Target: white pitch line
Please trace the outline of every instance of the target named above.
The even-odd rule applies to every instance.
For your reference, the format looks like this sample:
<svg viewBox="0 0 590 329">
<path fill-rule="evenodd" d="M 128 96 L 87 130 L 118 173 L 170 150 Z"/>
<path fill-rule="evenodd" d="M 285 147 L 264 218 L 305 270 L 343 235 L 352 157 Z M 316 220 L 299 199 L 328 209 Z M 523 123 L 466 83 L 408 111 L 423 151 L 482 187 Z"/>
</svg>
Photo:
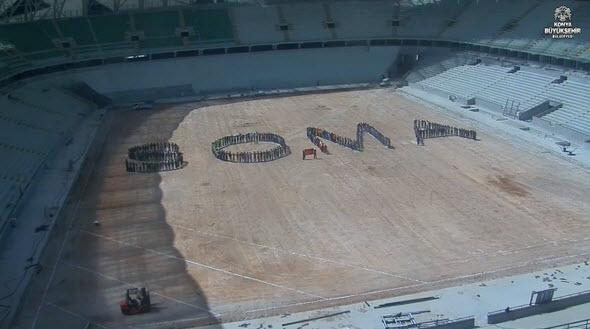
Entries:
<svg viewBox="0 0 590 329">
<path fill-rule="evenodd" d="M 410 285 L 387 289 L 373 291 L 354 295 L 350 295 L 328 298 L 324 298 L 320 300 L 315 300 L 265 308 L 254 309 L 243 312 L 245 314 L 263 312 L 272 310 L 289 308 L 297 306 L 315 304 L 321 302 L 326 302 L 349 298 L 360 297 L 385 292 L 414 288 L 431 284 L 435 284 L 450 281 L 480 276 L 488 274 L 493 274 L 499 272 L 526 266 L 537 261 L 548 261 L 578 257 L 590 254 L 590 252 L 580 254 L 556 257 L 553 258 L 549 257 L 542 257 L 534 260 L 523 265 L 508 267 L 492 271 L 482 272 L 445 279 Z M 206 317 L 198 317 L 196 318 L 189 318 L 171 322 L 161 322 L 161 324 L 184 322 L 194 320 L 204 319 Z M 222 317 L 224 313 L 215 313 L 209 310 L 213 314 L 217 317 Z M 168 296 L 159 295 L 165 298 Z M 73 266 L 80 267 L 75 265 L 71 264 Z M 113 279 L 119 281 L 121 280 L 115 279 Z M 51 305 L 56 307 L 56 305 Z"/>
<path fill-rule="evenodd" d="M 118 243 L 124 245 L 133 247 L 147 251 L 151 253 L 159 255 L 165 257 L 183 262 L 190 265 L 201 267 L 211 270 L 223 273 L 229 275 L 238 277 L 244 279 L 249 280 L 267 285 L 277 288 L 292 291 L 312 297 L 320 299 L 325 299 L 324 297 L 306 292 L 301 290 L 277 284 L 246 275 L 244 275 L 208 265 L 186 259 L 152 249 L 143 247 L 138 245 L 122 241 L 106 236 L 98 234 L 89 231 L 83 230 L 79 231 L 99 238 L 100 238 Z"/>
<path fill-rule="evenodd" d="M 60 247 L 57 258 L 52 269 L 52 271 L 47 284 L 42 295 L 42 297 L 38 307 L 35 313 L 31 327 L 31 329 L 35 329 L 37 324 L 41 309 L 45 303 L 45 300 L 47 296 L 50 286 L 52 283 L 56 272 L 57 266 L 60 261 L 71 231 L 68 229 Z"/>
<path fill-rule="evenodd" d="M 56 271 L 58 264 L 61 260 L 65 246 L 69 238 L 70 234 L 75 222 L 76 221 L 71 218 L 78 213 L 80 203 L 82 199 L 81 194 L 85 191 L 91 179 L 87 178 L 84 182 L 77 199 L 76 204 L 69 218 L 71 220 L 70 224 L 67 228 L 66 235 L 65 235 L 59 250 L 58 255 L 55 262 L 48 282 L 44 289 L 41 300 L 37 309 L 34 316 L 32 324 L 31 329 L 35 329 L 40 313 L 41 309 L 45 303 L 50 286 L 52 284 Z M 64 210 L 67 208 L 65 204 L 67 198 L 62 206 Z M 94 169 L 94 164 L 91 168 Z M 82 167 L 78 168 L 82 170 Z M 72 191 L 74 189 L 72 186 Z"/>
<path fill-rule="evenodd" d="M 45 303 L 50 286 L 52 284 L 57 268 L 58 264 L 61 260 L 65 247 L 69 239 L 69 237 L 75 221 L 71 218 L 77 214 L 81 200 L 81 193 L 72 212 L 69 218 L 72 219 L 69 226 L 68 225 L 67 230 L 61 245 L 50 276 L 46 286 L 43 292 L 42 297 L 32 322 L 31 329 L 35 329 L 37 324 L 41 309 Z M 90 179 L 87 179 L 84 183 L 84 185 L 80 191 L 85 191 L 89 183 Z"/>
<path fill-rule="evenodd" d="M 541 263 L 571 258 L 575 258 L 587 255 L 590 255 L 590 252 L 586 252 L 579 254 L 555 257 L 540 257 L 520 265 L 502 268 L 495 270 L 481 272 L 444 279 L 417 284 L 415 284 L 380 290 L 376 290 L 354 295 L 338 296 L 339 297 L 327 298 L 321 300 L 302 302 L 285 305 L 249 310 L 244 312 L 244 314 L 268 311 L 278 309 L 282 309 L 296 306 L 314 304 L 321 302 L 326 302 L 349 298 L 359 297 L 372 295 L 380 293 L 419 287 L 463 279 L 487 275 L 514 269 L 528 266 L 537 262 Z"/>
<path fill-rule="evenodd" d="M 463 279 L 479 277 L 483 276 L 516 269 L 525 267 L 531 265 L 535 263 L 542 263 L 550 261 L 554 261 L 564 259 L 578 257 L 590 254 L 590 252 L 586 252 L 580 254 L 564 256 L 554 257 L 540 257 L 524 263 L 520 265 L 506 267 L 493 270 L 480 272 L 444 279 L 433 281 L 429 281 L 423 284 L 418 284 L 399 287 L 372 291 L 356 295 L 353 295 L 353 297 L 357 297 L 404 289 L 407 288 L 413 288 L 422 286 L 427 285 L 432 285 L 446 282 L 450 282 Z"/>
<path fill-rule="evenodd" d="M 418 280 L 387 272 L 368 268 L 362 266 L 349 264 L 340 262 L 333 260 L 315 256 L 305 254 L 287 250 L 276 247 L 259 244 L 242 240 L 236 238 L 215 233 L 208 232 L 196 230 L 191 228 L 179 225 L 173 224 L 168 224 L 169 226 L 178 228 L 194 232 L 199 234 L 212 236 L 219 238 L 227 239 L 241 243 L 257 247 L 264 248 L 281 252 L 301 257 L 336 264 L 341 266 L 354 268 L 378 274 L 384 275 L 401 279 L 411 281 L 422 283 L 427 283 L 424 281 Z"/>
<path fill-rule="evenodd" d="M 91 273 L 101 277 L 127 285 L 131 286 L 135 286 L 135 283 L 127 282 L 106 274 L 98 272 L 82 266 L 67 262 L 63 262 L 66 264 L 77 269 Z M 170 296 L 164 295 L 153 290 L 149 290 L 151 294 L 157 295 L 163 298 L 171 300 L 180 304 L 182 304 L 198 310 L 203 311 L 210 313 L 215 316 L 218 316 L 222 314 L 212 312 L 212 311 L 206 308 L 180 300 Z"/>
<path fill-rule="evenodd" d="M 210 319 L 210 317 L 205 316 L 203 317 L 183 318 L 178 320 L 174 320 L 157 322 L 152 322 L 140 325 L 137 325 L 132 328 L 142 328 L 184 328 L 186 325 L 177 326 L 178 324 L 195 321 L 201 320 Z M 214 324 L 201 325 L 198 327 L 208 327 L 218 323 L 212 323 Z M 188 324 L 190 328 L 194 327 L 190 324 Z"/>
<path fill-rule="evenodd" d="M 249 310 L 244 312 L 246 314 L 287 308 L 297 306 L 314 304 L 339 300 L 343 299 L 367 296 L 381 293 L 413 288 L 441 283 L 482 276 L 515 269 L 525 267 L 538 262 L 542 263 L 545 262 L 578 257 L 586 255 L 590 255 L 590 251 L 579 254 L 555 257 L 540 257 L 520 265 L 502 268 L 490 271 L 486 271 L 439 280 L 422 282 L 415 284 L 386 289 L 371 291 L 359 294 L 333 297 L 329 298 L 319 297 L 319 300 L 315 300 L 279 306 Z M 201 266 L 232 275 L 236 275 L 242 277 L 242 275 L 224 270 L 211 267 L 210 266 L 190 261 L 149 249 L 119 241 L 108 237 L 103 238 L 115 241 L 115 242 L 132 246 L 169 257 L 184 261 L 190 264 Z M 249 279 L 290 290 L 295 290 L 292 288 L 284 287 L 270 283 L 254 278 Z M 100 237 L 100 236 L 91 232 L 83 231 L 88 234 Z M 216 313 L 216 316 L 223 316 L 223 314 Z"/>
<path fill-rule="evenodd" d="M 88 322 L 95 326 L 106 329 L 109 328 L 99 323 L 92 321 L 85 317 L 79 314 L 72 311 L 68 310 L 53 303 L 47 301 L 46 305 L 48 305 L 58 309 L 59 310 L 70 315 Z"/>
</svg>

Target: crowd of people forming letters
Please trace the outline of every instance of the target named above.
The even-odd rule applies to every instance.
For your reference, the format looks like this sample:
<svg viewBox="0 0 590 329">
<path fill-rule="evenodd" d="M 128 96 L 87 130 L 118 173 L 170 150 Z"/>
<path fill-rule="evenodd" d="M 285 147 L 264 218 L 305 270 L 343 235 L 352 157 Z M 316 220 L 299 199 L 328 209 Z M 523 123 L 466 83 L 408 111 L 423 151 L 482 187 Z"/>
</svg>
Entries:
<svg viewBox="0 0 590 329">
<path fill-rule="evenodd" d="M 179 151 L 179 147 L 177 144 L 170 142 L 155 142 L 147 144 L 132 147 L 128 149 L 128 157 L 125 161 L 126 169 L 129 172 L 156 172 L 174 170 L 182 168 L 185 164 L 182 153 Z"/>
<path fill-rule="evenodd" d="M 363 151 L 364 147 L 364 142 L 363 137 L 365 132 L 370 134 L 378 140 L 382 144 L 390 148 L 394 148 L 391 144 L 390 138 L 385 136 L 374 127 L 366 123 L 358 123 L 357 125 L 356 140 L 346 137 L 344 137 L 321 128 L 309 127 L 307 129 L 307 136 L 313 144 L 317 146 L 323 153 L 329 154 L 327 146 L 320 138 L 324 139 L 348 148 L 358 151 Z"/>
<path fill-rule="evenodd" d="M 276 134 L 270 133 L 262 133 L 254 132 L 252 133 L 240 134 L 223 137 L 212 143 L 212 151 L 216 158 L 224 161 L 240 163 L 253 163 L 273 161 L 289 155 L 291 151 L 288 145 L 286 145 L 284 138 Z M 225 150 L 227 146 L 246 143 L 257 143 L 259 142 L 273 143 L 277 145 L 265 151 L 253 151 L 233 152 Z"/>
<path fill-rule="evenodd" d="M 477 134 L 475 130 L 471 130 L 449 126 L 431 122 L 424 120 L 414 120 L 414 130 L 416 138 L 417 145 L 424 145 L 424 140 L 428 138 L 444 137 L 451 136 L 457 136 L 470 139 L 477 140 Z"/>
<path fill-rule="evenodd" d="M 224 161 L 238 163 L 256 163 L 273 161 L 287 156 L 291 154 L 290 148 L 286 143 L 283 137 L 273 133 L 266 133 L 252 132 L 248 133 L 226 136 L 214 141 L 211 145 L 212 152 L 217 159 Z M 179 150 L 178 145 L 172 142 L 155 142 L 133 147 L 128 150 L 128 157 L 125 161 L 127 172 L 155 172 L 179 169 L 185 166 L 183 155 Z M 391 140 L 370 124 L 362 122 L 357 124 L 356 139 L 341 136 L 322 128 L 308 127 L 306 131 L 308 139 L 324 153 L 329 154 L 327 146 L 322 140 L 323 139 L 357 151 L 364 151 L 364 133 L 368 133 L 382 144 L 393 150 Z M 477 140 L 476 131 L 431 122 L 424 120 L 414 120 L 414 131 L 418 145 L 424 145 L 424 140 L 428 138 L 455 136 Z M 232 145 L 248 143 L 261 143 L 259 142 L 276 144 L 264 151 L 230 151 L 225 149 Z M 316 158 L 315 149 L 304 149 L 303 154 L 303 160 L 308 155 L 312 155 Z"/>
</svg>

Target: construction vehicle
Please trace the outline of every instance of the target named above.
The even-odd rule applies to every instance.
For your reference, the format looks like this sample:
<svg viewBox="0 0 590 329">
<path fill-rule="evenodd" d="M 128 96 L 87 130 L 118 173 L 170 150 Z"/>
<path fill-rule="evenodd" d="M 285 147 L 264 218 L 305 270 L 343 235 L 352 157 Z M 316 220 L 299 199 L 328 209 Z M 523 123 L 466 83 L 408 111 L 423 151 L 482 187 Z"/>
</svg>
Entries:
<svg viewBox="0 0 590 329">
<path fill-rule="evenodd" d="M 127 315 L 132 315 L 146 313 L 151 311 L 151 302 L 149 292 L 146 288 L 142 287 L 143 288 L 135 288 L 127 289 L 126 294 L 125 300 L 120 303 L 120 307 L 122 314 Z"/>
</svg>

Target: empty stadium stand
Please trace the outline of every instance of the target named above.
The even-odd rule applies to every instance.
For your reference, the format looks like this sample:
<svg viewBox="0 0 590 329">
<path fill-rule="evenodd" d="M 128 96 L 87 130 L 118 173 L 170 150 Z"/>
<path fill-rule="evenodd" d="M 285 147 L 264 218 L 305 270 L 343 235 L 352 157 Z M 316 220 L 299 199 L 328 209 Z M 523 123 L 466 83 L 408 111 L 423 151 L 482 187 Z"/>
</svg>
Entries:
<svg viewBox="0 0 590 329">
<path fill-rule="evenodd" d="M 176 29 L 180 26 L 179 11 L 169 10 L 171 11 L 163 11 L 147 12 L 140 15 L 133 14 L 134 32 L 141 32 L 144 38 L 140 38 L 140 48 L 157 48 L 178 47 L 182 46 L 182 41 L 179 35 L 175 35 Z"/>
<path fill-rule="evenodd" d="M 501 109 L 507 106 L 515 106 L 521 112 L 548 100 L 563 104 L 558 110 L 538 116 L 542 119 L 590 137 L 590 81 L 577 78 L 569 78 L 560 83 L 553 83 L 559 80 L 561 72 L 555 71 L 524 68 L 512 73 L 514 67 L 508 66 L 478 64 L 480 65 L 462 65 L 451 68 L 435 75 L 416 82 L 416 85 L 429 90 L 441 92 L 445 95 L 454 96 L 462 100 L 474 98 L 480 103 L 488 105 L 493 109 Z"/>
<path fill-rule="evenodd" d="M 510 2 L 510 10 L 507 10 L 507 1 L 501 1 L 501 5 L 495 1 L 471 1 L 466 9 L 452 22 L 452 26 L 448 27 L 440 36 L 445 39 L 469 41 L 476 43 L 485 43 L 496 34 L 500 31 L 500 29 L 512 19 L 512 15 L 524 11 L 526 7 L 531 1 Z"/>
<path fill-rule="evenodd" d="M 93 44 L 97 42 L 94 36 L 88 21 L 85 17 L 75 17 L 56 21 L 56 25 L 60 32 L 61 39 L 66 40 L 69 38 L 75 40 L 76 44 L 82 46 Z"/>
<path fill-rule="evenodd" d="M 5 45 L 11 45 L 15 48 L 2 54 L 6 56 L 0 57 L 0 69 L 0 78 L 31 68 L 45 66 L 51 63 L 78 62 L 82 59 L 103 58 L 115 55 L 133 55 L 142 50 L 173 48 L 177 49 L 187 46 L 199 47 L 204 44 L 219 43 L 227 43 L 233 41 L 233 30 L 226 7 L 217 8 L 170 10 L 163 9 L 97 16 L 64 18 L 56 20 L 38 20 L 32 22 L 0 25 L 0 42 Z"/>
<path fill-rule="evenodd" d="M 542 117 L 544 119 L 552 122 L 585 135 L 590 136 L 590 107 L 587 106 L 590 104 L 590 86 L 587 81 L 584 83 L 578 81 L 568 80 L 562 84 L 557 85 L 553 88 L 549 88 L 544 96 L 549 99 L 561 102 L 563 105 L 560 109 L 552 112 Z"/>
<path fill-rule="evenodd" d="M 461 97 L 465 99 L 473 97 L 479 92 L 497 83 L 503 79 L 508 77 L 503 74 L 510 69 L 495 66 L 479 65 L 463 65 L 452 68 L 449 70 L 417 83 L 420 85 L 444 91 L 452 95 Z M 504 105 L 502 102 L 497 105 Z"/>
<path fill-rule="evenodd" d="M 395 35 L 398 36 L 424 38 L 431 38 L 434 36 L 438 38 L 449 26 L 456 16 L 460 14 L 464 8 L 469 5 L 469 1 L 462 2 L 447 1 L 426 4 L 422 6 L 408 7 L 401 7 L 399 14 L 399 26 L 395 28 Z M 425 25 L 424 22 L 430 22 Z"/>
<path fill-rule="evenodd" d="M 22 196 L 34 175 L 56 148 L 60 147 L 66 143 L 77 123 L 95 110 L 95 105 L 76 96 L 68 91 L 60 89 L 26 86 L 0 99 L 0 182 L 0 233 L 4 227 L 18 201 Z"/>
<path fill-rule="evenodd" d="M 538 17 L 547 17 L 549 20 L 543 20 L 544 23 L 551 24 L 551 16 L 546 15 L 554 9 L 554 4 L 548 2 L 538 1 L 534 1 L 531 5 L 523 14 L 511 21 L 500 30 L 493 40 L 490 40 L 490 44 L 506 47 L 512 49 L 525 49 L 531 42 L 533 36 L 540 36 Z"/>
<path fill-rule="evenodd" d="M 120 14 L 118 15 L 90 16 L 88 18 L 94 34 L 99 44 L 113 44 L 125 42 L 125 32 L 130 30 L 130 15 Z"/>
<path fill-rule="evenodd" d="M 320 1 L 316 3 L 303 3 L 299 4 L 295 3 L 287 4 L 279 6 L 280 10 L 278 12 L 282 21 L 289 24 L 291 28 L 288 31 L 289 38 L 295 40 L 326 40 L 334 38 L 331 32 L 337 29 L 336 28 L 330 29 L 326 26 L 327 16 L 325 8 Z"/>
<path fill-rule="evenodd" d="M 388 37 L 392 37 L 392 27 L 391 23 L 394 10 L 394 2 L 388 1 L 383 1 L 371 2 L 372 6 L 368 6 L 362 1 L 348 1 L 344 2 L 331 4 L 331 12 L 337 25 L 336 32 L 340 38 L 346 39 Z"/>
<path fill-rule="evenodd" d="M 263 6 L 248 4 L 225 3 L 164 8 L 148 8 L 94 16 L 45 19 L 24 23 L 0 25 L 0 42 L 15 48 L 0 54 L 0 80 L 13 76 L 18 80 L 24 75 L 64 69 L 63 64 L 68 63 L 77 67 L 91 65 L 124 61 L 125 57 L 148 53 L 174 52 L 157 58 L 171 57 L 202 54 L 202 48 L 230 47 L 238 45 L 297 42 L 356 42 L 361 40 L 388 39 L 369 43 L 373 45 L 443 45 L 566 65 L 590 69 L 590 45 L 587 38 L 555 39 L 543 35 L 543 28 L 551 25 L 556 4 L 550 1 L 531 0 L 513 1 L 410 1 L 394 2 L 382 0 L 361 1 L 356 0 L 329 2 L 278 2 Z M 580 1 L 566 0 L 562 4 L 572 8 L 574 25 L 590 31 L 590 9 L 590 3 Z M 309 43 L 308 48 L 320 45 Z"/>
<path fill-rule="evenodd" d="M 258 8 L 253 6 L 246 6 L 244 7 L 238 7 L 230 8 L 231 14 L 234 20 L 234 24 L 239 27 L 237 30 L 237 38 L 241 43 L 248 44 L 254 43 L 277 42 L 285 41 L 284 33 L 279 27 L 281 23 L 275 8 L 270 6 Z"/>
<path fill-rule="evenodd" d="M 195 31 L 195 35 L 190 37 L 193 44 L 206 43 L 210 43 L 229 42 L 233 41 L 233 33 L 232 24 L 229 18 L 228 12 L 226 8 L 221 8 L 217 9 L 210 9 L 206 10 L 192 9 L 183 9 L 182 12 L 184 18 L 185 26 L 191 26 Z"/>
<path fill-rule="evenodd" d="M 474 93 L 473 95 L 488 100 L 496 105 L 503 106 L 509 101 L 514 100 L 518 102 L 519 108 L 524 109 L 529 108 L 543 101 L 543 94 L 547 89 L 551 87 L 551 82 L 556 78 L 554 77 L 521 70 L 514 73 L 506 73 L 506 68 L 502 68 L 505 70 L 497 70 L 493 72 L 501 78 L 488 87 Z"/>
</svg>

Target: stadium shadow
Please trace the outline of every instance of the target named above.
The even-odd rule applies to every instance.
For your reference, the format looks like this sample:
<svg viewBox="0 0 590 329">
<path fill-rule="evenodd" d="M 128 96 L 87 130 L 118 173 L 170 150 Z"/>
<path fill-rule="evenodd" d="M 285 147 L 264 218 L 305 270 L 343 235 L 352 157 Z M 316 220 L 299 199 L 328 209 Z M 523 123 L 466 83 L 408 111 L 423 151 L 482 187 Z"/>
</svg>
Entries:
<svg viewBox="0 0 590 329">
<path fill-rule="evenodd" d="M 109 113 L 111 126 L 85 191 L 81 196 L 75 227 L 76 235 L 63 262 L 69 271 L 62 275 L 65 281 L 59 288 L 64 299 L 54 303 L 99 325 L 110 327 L 144 326 L 174 328 L 208 325 L 212 328 L 221 327 L 218 320 L 209 308 L 207 298 L 190 272 L 189 264 L 175 245 L 175 233 L 167 223 L 166 212 L 162 204 L 161 173 L 127 173 L 124 164 L 128 147 L 158 140 L 170 140 L 173 133 L 191 109 L 184 108 L 169 110 L 158 108 L 148 111 L 115 110 Z M 146 287 L 151 291 L 152 311 L 141 315 L 123 316 L 119 309 L 119 302 L 123 300 L 127 288 Z M 92 296 L 92 307 L 88 307 L 88 296 Z M 168 171 L 165 175 L 175 175 Z"/>
</svg>

